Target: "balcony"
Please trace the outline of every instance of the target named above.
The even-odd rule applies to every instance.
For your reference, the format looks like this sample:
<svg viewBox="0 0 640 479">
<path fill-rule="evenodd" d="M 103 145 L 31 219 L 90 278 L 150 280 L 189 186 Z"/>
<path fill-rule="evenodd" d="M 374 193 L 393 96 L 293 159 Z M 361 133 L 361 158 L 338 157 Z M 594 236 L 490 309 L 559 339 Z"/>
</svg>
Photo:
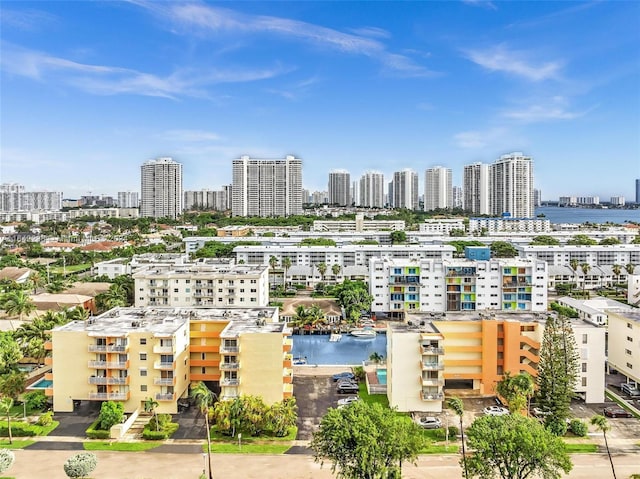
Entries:
<svg viewBox="0 0 640 479">
<path fill-rule="evenodd" d="M 106 345 L 90 344 L 88 347 L 88 352 L 107 353 L 105 352 L 120 353 L 125 353 L 128 349 L 128 345 Z"/>
<path fill-rule="evenodd" d="M 444 384 L 444 379 L 438 378 L 432 378 L 426 377 L 428 378 L 421 377 L 422 386 L 427 386 L 425 387 L 432 386 L 443 386 Z"/>
<path fill-rule="evenodd" d="M 422 370 L 427 371 L 435 371 L 444 370 L 444 364 L 439 362 L 431 362 L 427 361 L 422 363 Z"/>
<path fill-rule="evenodd" d="M 171 362 L 160 361 L 156 361 L 154 364 L 154 369 L 165 370 L 174 370 L 175 368 L 175 361 Z"/>
<path fill-rule="evenodd" d="M 112 392 L 110 393 L 89 393 L 89 400 L 108 400 L 125 401 L 129 399 L 129 392 Z"/>
<path fill-rule="evenodd" d="M 175 399 L 175 393 L 157 393 L 154 398 L 158 401 L 174 401 Z"/>
<path fill-rule="evenodd" d="M 237 346 L 228 346 L 221 344 L 220 347 L 220 353 L 235 353 L 235 354 L 239 353 L 239 347 Z"/>
<path fill-rule="evenodd" d="M 167 386 L 174 386 L 176 383 L 176 377 L 167 378 L 163 377 L 157 377 L 155 378 L 154 379 L 154 385 Z"/>
<path fill-rule="evenodd" d="M 428 393 L 422 392 L 421 395 L 422 400 L 427 401 L 441 401 L 445 398 L 443 393 Z"/>
<path fill-rule="evenodd" d="M 220 367 L 221 370 L 235 370 L 239 369 L 239 363 L 237 362 L 231 362 L 229 363 L 221 363 L 219 367 Z"/>
<path fill-rule="evenodd" d="M 423 355 L 443 355 L 444 353 L 444 348 L 427 346 L 428 347 L 422 346 L 421 350 Z"/>
<path fill-rule="evenodd" d="M 174 348 L 173 344 L 169 345 L 155 345 L 153 348 L 153 353 L 160 354 L 170 354 L 174 353 Z"/>
<path fill-rule="evenodd" d="M 237 386 L 240 384 L 240 380 L 238 379 L 222 379 L 220 383 L 221 386 Z"/>
<path fill-rule="evenodd" d="M 129 384 L 129 377 L 106 377 L 90 376 L 89 379 L 89 384 L 102 385 L 124 385 Z"/>
<path fill-rule="evenodd" d="M 419 285 L 420 281 L 419 282 L 420 276 L 391 276 L 389 280 L 389 285 Z"/>
</svg>

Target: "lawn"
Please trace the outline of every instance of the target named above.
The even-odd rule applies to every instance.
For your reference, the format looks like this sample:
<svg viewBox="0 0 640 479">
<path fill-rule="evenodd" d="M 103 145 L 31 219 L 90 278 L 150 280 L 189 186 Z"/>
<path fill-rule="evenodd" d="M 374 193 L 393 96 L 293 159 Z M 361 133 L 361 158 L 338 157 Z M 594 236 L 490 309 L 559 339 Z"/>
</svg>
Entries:
<svg viewBox="0 0 640 479">
<path fill-rule="evenodd" d="M 158 447 L 163 444 L 160 442 L 151 442 L 147 441 L 143 442 L 120 442 L 98 441 L 87 441 L 82 443 L 85 450 L 94 451 L 125 451 L 136 452 L 149 450 Z"/>
<path fill-rule="evenodd" d="M 384 394 L 368 394 L 367 387 L 365 383 L 359 383 L 359 397 L 365 402 L 369 404 L 375 404 L 375 403 L 379 404 L 385 408 L 389 408 L 389 404 L 387 396 Z"/>
<path fill-rule="evenodd" d="M 282 444 L 264 443 L 266 444 L 251 443 L 245 444 L 244 439 L 240 447 L 236 439 L 236 443 L 212 443 L 211 447 L 212 453 L 244 454 L 284 454 L 291 446 L 288 444 Z M 205 453 L 207 449 L 207 445 L 205 442 L 202 448 Z"/>
<path fill-rule="evenodd" d="M 420 451 L 420 454 L 457 454 L 459 451 L 459 446 L 455 445 L 450 445 L 448 446 L 444 444 L 430 444 L 425 448 Z"/>
<path fill-rule="evenodd" d="M 0 440 L 0 449 L 22 449 L 35 443 L 37 441 L 31 440 L 18 440 L 14 439 L 10 445 L 8 439 Z"/>
<path fill-rule="evenodd" d="M 242 434 L 242 444 L 269 443 L 278 442 L 293 441 L 297 434 L 297 427 L 292 427 L 286 436 L 280 437 L 265 434 L 257 437 L 252 437 L 245 433 Z M 232 437 L 222 433 L 214 426 L 211 429 L 211 440 L 214 441 L 233 444 L 237 444 L 237 437 Z"/>
<path fill-rule="evenodd" d="M 597 444 L 589 443 L 565 443 L 565 451 L 568 453 L 592 453 L 597 452 L 598 448 Z"/>
<path fill-rule="evenodd" d="M 52 267 L 50 269 L 50 274 L 63 274 L 64 271 L 66 274 L 70 274 L 89 270 L 91 267 L 91 263 L 82 263 L 84 264 L 73 265 L 69 265 L 64 268 L 60 266 Z"/>
</svg>

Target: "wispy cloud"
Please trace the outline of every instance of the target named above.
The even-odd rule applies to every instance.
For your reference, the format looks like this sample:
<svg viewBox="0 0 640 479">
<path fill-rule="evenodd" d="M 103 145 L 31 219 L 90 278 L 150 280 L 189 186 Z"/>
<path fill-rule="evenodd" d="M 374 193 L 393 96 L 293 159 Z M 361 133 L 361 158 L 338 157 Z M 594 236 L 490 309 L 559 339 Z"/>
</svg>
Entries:
<svg viewBox="0 0 640 479">
<path fill-rule="evenodd" d="M 546 101 L 530 104 L 522 108 L 507 110 L 502 113 L 503 117 L 527 123 L 531 123 L 558 120 L 571 120 L 585 116 L 593 108 L 583 111 L 570 111 L 567 99 L 558 96 Z"/>
<path fill-rule="evenodd" d="M 392 70 L 397 74 L 403 74 L 410 77 L 421 76 L 432 76 L 433 72 L 406 56 L 391 52 L 378 38 L 385 38 L 386 32 L 380 29 L 368 27 L 355 33 L 347 33 L 311 23 L 280 17 L 244 14 L 230 9 L 217 7 L 202 3 L 186 3 L 152 2 L 141 0 L 133 0 L 132 2 L 147 9 L 169 23 L 172 32 L 180 30 L 183 34 L 195 34 L 220 35 L 224 33 L 262 34 L 273 35 L 303 41 L 320 48 L 325 48 L 353 55 L 363 55 L 381 63 L 387 71 Z"/>
<path fill-rule="evenodd" d="M 391 34 L 386 30 L 376 27 L 363 27 L 359 28 L 356 28 L 349 30 L 356 35 L 374 38 L 391 38 Z"/>
<path fill-rule="evenodd" d="M 317 77 L 310 77 L 287 86 L 287 87 L 278 89 L 274 88 L 271 88 L 267 90 L 269 92 L 287 99 L 290 100 L 296 100 L 306 95 L 309 91 L 312 86 L 320 82 L 320 79 Z"/>
<path fill-rule="evenodd" d="M 44 27 L 58 23 L 58 18 L 49 13 L 42 11 L 33 9 L 17 10 L 6 8 L 6 3 L 0 10 L 0 26 L 8 28 L 14 28 L 25 31 L 36 31 Z"/>
<path fill-rule="evenodd" d="M 563 66 L 562 62 L 558 61 L 539 62 L 535 63 L 528 58 L 529 56 L 526 52 L 510 50 L 504 45 L 500 45 L 484 50 L 470 50 L 465 53 L 468 59 L 488 70 L 506 73 L 522 77 L 528 80 L 536 82 L 545 80 L 558 78 L 560 72 Z"/>
<path fill-rule="evenodd" d="M 504 127 L 495 127 L 484 130 L 473 130 L 465 131 L 455 134 L 453 138 L 454 144 L 459 148 L 473 150 L 485 150 L 489 149 L 496 150 L 500 150 L 512 148 L 516 145 L 524 146 L 525 140 L 521 138 L 513 131 Z"/>
<path fill-rule="evenodd" d="M 498 9 L 496 5 L 491 1 L 487 0 L 463 0 L 463 4 L 464 3 L 471 6 L 479 7 L 492 10 L 496 10 Z"/>
<path fill-rule="evenodd" d="M 280 66 L 262 69 L 220 70 L 195 71 L 188 69 L 177 69 L 165 76 L 157 75 L 126 68 L 81 63 L 40 52 L 17 47 L 5 42 L 2 46 L 3 55 L 0 59 L 0 68 L 8 73 L 41 81 L 58 81 L 90 93 L 104 95 L 129 94 L 170 98 L 174 99 L 182 96 L 201 97 L 209 97 L 208 88 L 216 84 L 246 82 L 267 79 L 282 74 L 286 70 Z"/>
</svg>

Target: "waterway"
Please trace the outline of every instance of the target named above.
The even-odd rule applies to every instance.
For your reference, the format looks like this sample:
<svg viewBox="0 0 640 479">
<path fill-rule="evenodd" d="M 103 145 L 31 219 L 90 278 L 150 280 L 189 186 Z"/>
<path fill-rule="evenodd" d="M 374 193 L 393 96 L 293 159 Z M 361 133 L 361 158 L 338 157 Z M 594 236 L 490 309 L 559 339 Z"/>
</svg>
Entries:
<svg viewBox="0 0 640 479">
<path fill-rule="evenodd" d="M 359 339 L 343 333 L 341 341 L 329 342 L 330 335 L 293 335 L 293 342 L 292 353 L 294 357 L 306 357 L 307 364 L 314 365 L 361 365 L 363 361 L 368 360 L 373 353 L 377 353 L 386 359 L 386 334 L 378 332 L 374 339 Z"/>
<path fill-rule="evenodd" d="M 628 221 L 640 223 L 640 209 L 604 209 L 582 208 L 552 207 L 540 207 L 535 210 L 535 215 L 542 214 L 553 223 L 574 223 L 581 224 L 587 222 L 601 224 L 608 222 L 618 224 L 623 224 Z"/>
</svg>

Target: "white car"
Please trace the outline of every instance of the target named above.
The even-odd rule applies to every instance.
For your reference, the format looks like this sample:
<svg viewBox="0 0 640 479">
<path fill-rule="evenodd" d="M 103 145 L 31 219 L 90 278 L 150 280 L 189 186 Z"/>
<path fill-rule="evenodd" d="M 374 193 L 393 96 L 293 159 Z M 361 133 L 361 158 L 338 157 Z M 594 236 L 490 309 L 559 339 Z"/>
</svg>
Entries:
<svg viewBox="0 0 640 479">
<path fill-rule="evenodd" d="M 427 416 L 428 417 L 420 417 L 417 421 L 418 425 L 426 429 L 437 429 L 442 427 L 442 425 L 441 420 L 435 417 L 431 417 Z"/>
<path fill-rule="evenodd" d="M 508 415 L 510 411 L 506 408 L 498 406 L 491 406 L 484 408 L 483 412 L 486 415 L 499 416 Z"/>
<path fill-rule="evenodd" d="M 351 404 L 351 403 L 359 401 L 361 399 L 357 396 L 348 396 L 350 397 L 343 398 L 339 400 L 338 401 L 338 406 L 345 406 Z"/>
</svg>

